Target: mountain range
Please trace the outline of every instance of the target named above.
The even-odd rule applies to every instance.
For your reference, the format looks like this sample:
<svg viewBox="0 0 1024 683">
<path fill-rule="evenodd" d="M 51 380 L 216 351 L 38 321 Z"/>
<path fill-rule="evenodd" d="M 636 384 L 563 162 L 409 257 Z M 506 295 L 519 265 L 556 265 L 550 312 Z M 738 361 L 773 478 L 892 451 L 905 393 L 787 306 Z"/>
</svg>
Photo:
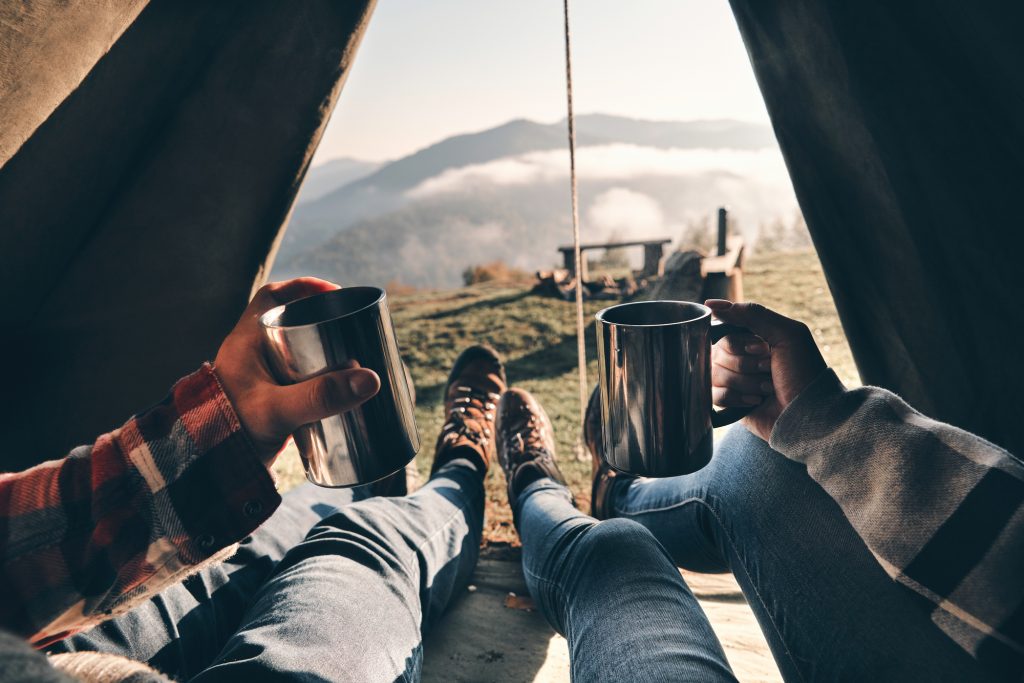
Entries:
<svg viewBox="0 0 1024 683">
<path fill-rule="evenodd" d="M 323 164 L 312 169 L 306 177 L 296 201 L 297 205 L 314 201 L 327 194 L 351 182 L 369 175 L 381 167 L 385 163 L 349 158 L 336 158 L 328 161 Z"/>
<path fill-rule="evenodd" d="M 394 281 L 417 286 L 450 286 L 459 284 L 465 267 L 498 259 L 525 269 L 548 267 L 557 261 L 556 246 L 566 242 L 570 232 L 565 121 L 549 124 L 519 119 L 487 130 L 451 137 L 397 160 L 381 164 L 352 159 L 333 160 L 313 168 L 307 176 L 275 263 L 273 277 L 314 274 L 344 283 L 382 284 Z M 746 221 L 763 222 L 794 211 L 795 204 L 772 131 L 767 125 L 727 120 L 651 121 L 596 114 L 576 118 L 582 223 L 588 240 L 633 237 L 677 237 L 726 202 Z"/>
</svg>

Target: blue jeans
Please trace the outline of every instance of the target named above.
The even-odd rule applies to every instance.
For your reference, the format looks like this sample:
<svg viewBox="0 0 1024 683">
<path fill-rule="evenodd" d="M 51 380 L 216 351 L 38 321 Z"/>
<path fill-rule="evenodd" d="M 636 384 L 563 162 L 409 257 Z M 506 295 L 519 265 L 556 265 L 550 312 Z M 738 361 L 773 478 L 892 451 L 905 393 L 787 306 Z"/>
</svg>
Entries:
<svg viewBox="0 0 1024 683">
<path fill-rule="evenodd" d="M 615 519 L 599 522 L 573 509 L 564 488 L 546 479 L 532 484 L 519 499 L 520 533 L 524 542 L 524 570 L 529 588 L 550 623 L 569 640 L 574 680 L 734 681 L 714 632 L 675 567 L 710 573 L 732 571 L 752 607 L 786 681 L 983 681 L 995 679 L 930 621 L 928 606 L 885 574 L 832 499 L 808 475 L 804 467 L 785 458 L 741 427 L 728 432 L 710 464 L 698 473 L 677 478 L 620 480 L 612 491 Z"/>
<path fill-rule="evenodd" d="M 422 634 L 435 622 L 456 592 L 465 587 L 476 564 L 483 521 L 483 476 L 468 460 L 459 459 L 447 464 L 419 491 L 403 498 L 361 498 L 351 492 L 304 485 L 290 492 L 272 518 L 243 543 L 238 553 L 224 564 L 206 569 L 125 614 L 47 649 L 51 652 L 100 651 L 149 662 L 154 667 L 181 680 L 218 681 L 302 680 L 307 681 L 418 681 L 422 660 Z"/>
<path fill-rule="evenodd" d="M 574 681 L 735 681 L 708 620 L 676 569 L 677 565 L 700 571 L 733 571 L 756 613 L 786 680 L 984 681 L 989 676 L 932 624 L 914 596 L 885 576 L 835 505 L 803 470 L 742 429 L 733 429 L 708 467 L 696 474 L 672 479 L 623 481 L 615 489 L 614 509 L 621 518 L 599 522 L 573 508 L 566 488 L 546 478 L 533 483 L 518 498 L 517 518 L 524 544 L 523 567 L 531 592 L 549 622 L 568 638 Z M 381 681 L 418 680 L 422 657 L 422 637 L 469 578 L 476 561 L 483 516 L 483 477 L 468 460 L 456 460 L 442 468 L 426 486 L 406 498 L 378 498 L 351 502 L 351 494 L 305 486 L 287 495 L 281 509 L 223 566 L 207 569 L 131 612 L 57 645 L 52 651 L 101 650 L 147 661 L 169 674 L 201 681 L 275 679 Z"/>
</svg>

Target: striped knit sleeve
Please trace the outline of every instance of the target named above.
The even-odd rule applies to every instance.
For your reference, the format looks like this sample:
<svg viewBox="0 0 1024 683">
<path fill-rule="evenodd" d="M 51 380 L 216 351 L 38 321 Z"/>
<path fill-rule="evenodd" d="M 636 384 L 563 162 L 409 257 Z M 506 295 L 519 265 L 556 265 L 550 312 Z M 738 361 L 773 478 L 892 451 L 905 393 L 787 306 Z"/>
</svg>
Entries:
<svg viewBox="0 0 1024 683">
<path fill-rule="evenodd" d="M 771 446 L 791 459 L 804 463 L 809 473 L 838 504 L 889 576 L 931 601 L 933 621 L 973 656 L 1001 665 L 1024 660 L 1024 464 L 1008 452 L 970 433 L 923 416 L 890 391 L 869 387 L 846 392 L 833 371 L 827 370 L 789 405 L 778 420 L 771 437 Z"/>
<path fill-rule="evenodd" d="M 0 602 L 0 624 L 41 647 L 126 610 L 184 577 L 195 566 L 217 557 L 263 522 L 280 503 L 272 478 L 255 453 L 211 367 L 206 365 L 177 383 L 168 397 L 111 433 L 101 436 L 92 446 L 75 449 L 67 458 L 42 464 L 24 472 L 0 475 L 0 583 L 6 595 Z"/>
</svg>

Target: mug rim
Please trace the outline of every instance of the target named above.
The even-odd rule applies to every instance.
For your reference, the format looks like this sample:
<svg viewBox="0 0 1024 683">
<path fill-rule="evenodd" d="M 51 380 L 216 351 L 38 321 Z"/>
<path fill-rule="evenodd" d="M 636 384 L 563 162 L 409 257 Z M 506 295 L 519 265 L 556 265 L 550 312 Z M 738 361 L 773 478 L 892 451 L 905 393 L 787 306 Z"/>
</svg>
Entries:
<svg viewBox="0 0 1024 683">
<path fill-rule="evenodd" d="M 353 316 L 378 305 L 386 298 L 386 292 L 383 288 L 370 285 L 362 285 L 350 287 L 342 287 L 338 289 L 317 293 L 278 305 L 259 316 L 259 324 L 266 329 L 273 329 L 292 330 L 316 327 L 334 321 L 339 320 Z M 313 322 L 296 325 L 281 324 L 277 322 L 286 308 L 314 298 L 335 296 L 342 292 L 350 293 L 355 290 L 373 290 L 380 293 L 373 301 L 361 307 L 343 314 L 326 318 Z"/>
<path fill-rule="evenodd" d="M 643 301 L 622 303 L 607 307 L 597 312 L 594 317 L 599 323 L 618 327 L 639 328 L 646 328 L 665 327 L 691 324 L 711 317 L 712 313 L 711 309 L 705 305 L 700 303 L 680 300 L 672 300 L 658 299 L 660 300 Z M 608 312 L 620 308 L 654 303 L 683 304 L 701 309 L 701 314 L 693 318 L 673 322 L 641 324 L 621 323 L 609 321 L 605 317 Z"/>
</svg>

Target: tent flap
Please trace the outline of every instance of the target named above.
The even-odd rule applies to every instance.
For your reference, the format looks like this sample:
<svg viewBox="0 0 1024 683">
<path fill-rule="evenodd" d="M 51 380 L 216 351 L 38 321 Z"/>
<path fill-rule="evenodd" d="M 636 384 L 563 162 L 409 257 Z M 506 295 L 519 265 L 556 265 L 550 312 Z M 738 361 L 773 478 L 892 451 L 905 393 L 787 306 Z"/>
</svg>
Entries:
<svg viewBox="0 0 1024 683">
<path fill-rule="evenodd" d="M 935 1 L 842 3 L 806 0 L 778 3 L 732 0 L 732 5 L 805 216 L 864 382 L 893 389 L 926 414 L 975 432 L 1016 453 L 1024 451 L 1019 383 L 1022 373 L 1007 347 L 1016 343 L 1022 287 L 1013 241 L 1022 223 L 1019 186 L 1024 174 L 1024 45 L 1019 36 L 1024 6 L 1012 3 Z"/>
<path fill-rule="evenodd" d="M 131 413 L 161 398 L 174 380 L 211 358 L 266 272 L 281 229 L 340 90 L 372 10 L 373 1 L 346 2 L 327 0 L 298 3 L 239 0 L 212 3 L 153 0 L 0 170 L 0 253 L 13 254 L 3 272 L 4 291 L 17 293 L 6 305 L 14 333 L 4 336 L 5 358 L 17 360 L 18 413 L 5 415 L 6 467 L 13 468 L 52 458 L 122 423 Z M 59 70 L 66 45 L 54 55 L 49 68 Z"/>
</svg>

